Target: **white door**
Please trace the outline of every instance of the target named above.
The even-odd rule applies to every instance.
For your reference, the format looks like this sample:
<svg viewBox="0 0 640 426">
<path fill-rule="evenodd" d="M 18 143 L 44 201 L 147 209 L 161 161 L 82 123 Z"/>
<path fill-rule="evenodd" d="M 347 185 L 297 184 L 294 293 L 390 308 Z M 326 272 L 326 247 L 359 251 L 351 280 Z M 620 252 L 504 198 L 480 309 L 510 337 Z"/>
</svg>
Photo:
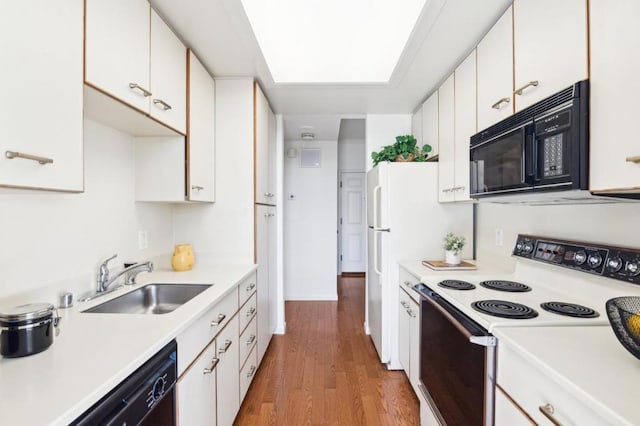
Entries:
<svg viewBox="0 0 640 426">
<path fill-rule="evenodd" d="M 341 174 L 341 214 L 340 218 L 341 230 L 341 253 L 340 255 L 342 272 L 365 272 L 365 266 L 366 225 L 365 206 L 365 172 L 345 172 Z"/>
</svg>

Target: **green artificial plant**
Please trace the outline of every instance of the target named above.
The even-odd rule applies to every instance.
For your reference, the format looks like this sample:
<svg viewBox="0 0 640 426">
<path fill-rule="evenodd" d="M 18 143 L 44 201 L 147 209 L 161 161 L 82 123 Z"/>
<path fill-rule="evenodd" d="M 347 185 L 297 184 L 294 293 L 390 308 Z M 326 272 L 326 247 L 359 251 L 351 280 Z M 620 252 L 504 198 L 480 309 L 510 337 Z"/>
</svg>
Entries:
<svg viewBox="0 0 640 426">
<path fill-rule="evenodd" d="M 417 141 L 413 135 L 401 135 L 396 137 L 396 142 L 392 145 L 383 146 L 380 151 L 371 153 L 374 167 L 381 162 L 388 161 L 407 161 L 422 162 L 427 160 L 428 156 L 432 149 L 430 145 L 426 144 L 421 147 L 421 148 L 417 146 Z"/>
</svg>

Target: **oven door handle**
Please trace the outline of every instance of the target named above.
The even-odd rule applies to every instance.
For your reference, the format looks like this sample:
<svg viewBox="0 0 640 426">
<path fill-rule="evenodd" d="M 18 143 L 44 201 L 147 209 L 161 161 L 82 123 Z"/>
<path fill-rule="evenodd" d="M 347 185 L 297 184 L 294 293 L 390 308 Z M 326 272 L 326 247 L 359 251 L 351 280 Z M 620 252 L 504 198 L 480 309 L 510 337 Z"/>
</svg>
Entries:
<svg viewBox="0 0 640 426">
<path fill-rule="evenodd" d="M 497 339 L 493 336 L 478 336 L 472 335 L 469 339 L 470 342 L 481 346 L 489 347 L 493 347 L 497 345 Z"/>
</svg>

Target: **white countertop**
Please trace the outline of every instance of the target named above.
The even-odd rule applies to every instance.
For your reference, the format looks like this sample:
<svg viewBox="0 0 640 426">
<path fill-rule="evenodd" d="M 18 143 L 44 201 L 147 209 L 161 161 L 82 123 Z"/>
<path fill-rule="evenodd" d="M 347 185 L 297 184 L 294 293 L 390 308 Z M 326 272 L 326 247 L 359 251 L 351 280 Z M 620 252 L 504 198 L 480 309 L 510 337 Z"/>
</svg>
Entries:
<svg viewBox="0 0 640 426">
<path fill-rule="evenodd" d="M 499 328 L 494 329 L 494 334 L 499 340 L 499 345 L 505 344 L 515 349 L 546 376 L 555 381 L 588 406 L 599 413 L 612 424 L 623 425 L 640 425 L 640 407 L 638 403 L 638 388 L 640 384 L 640 359 L 636 358 L 620 344 L 611 328 L 607 326 L 589 327 Z"/>
<path fill-rule="evenodd" d="M 71 309 L 61 309 L 60 334 L 49 348 L 42 353 L 20 358 L 0 358 L 0 425 L 24 425 L 67 424 L 72 421 L 128 376 L 226 294 L 235 285 L 255 270 L 256 265 L 196 265 L 192 271 L 178 272 L 160 269 L 148 274 L 139 274 L 137 285 L 118 290 L 104 297 L 86 303 L 76 302 Z M 86 309 L 116 297 L 151 282 L 160 283 L 186 283 L 213 284 L 213 286 L 172 312 L 160 315 L 81 313 Z"/>
</svg>

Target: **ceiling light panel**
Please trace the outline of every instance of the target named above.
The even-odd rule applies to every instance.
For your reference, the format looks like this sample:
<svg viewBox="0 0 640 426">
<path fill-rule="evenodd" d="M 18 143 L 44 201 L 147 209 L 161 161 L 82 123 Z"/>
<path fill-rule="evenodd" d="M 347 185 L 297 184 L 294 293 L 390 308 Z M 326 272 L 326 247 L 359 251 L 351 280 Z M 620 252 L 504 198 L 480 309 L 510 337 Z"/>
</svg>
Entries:
<svg viewBox="0 0 640 426">
<path fill-rule="evenodd" d="M 241 0 L 272 76 L 276 83 L 375 83 L 388 82 L 425 4 L 424 0 Z"/>
</svg>

